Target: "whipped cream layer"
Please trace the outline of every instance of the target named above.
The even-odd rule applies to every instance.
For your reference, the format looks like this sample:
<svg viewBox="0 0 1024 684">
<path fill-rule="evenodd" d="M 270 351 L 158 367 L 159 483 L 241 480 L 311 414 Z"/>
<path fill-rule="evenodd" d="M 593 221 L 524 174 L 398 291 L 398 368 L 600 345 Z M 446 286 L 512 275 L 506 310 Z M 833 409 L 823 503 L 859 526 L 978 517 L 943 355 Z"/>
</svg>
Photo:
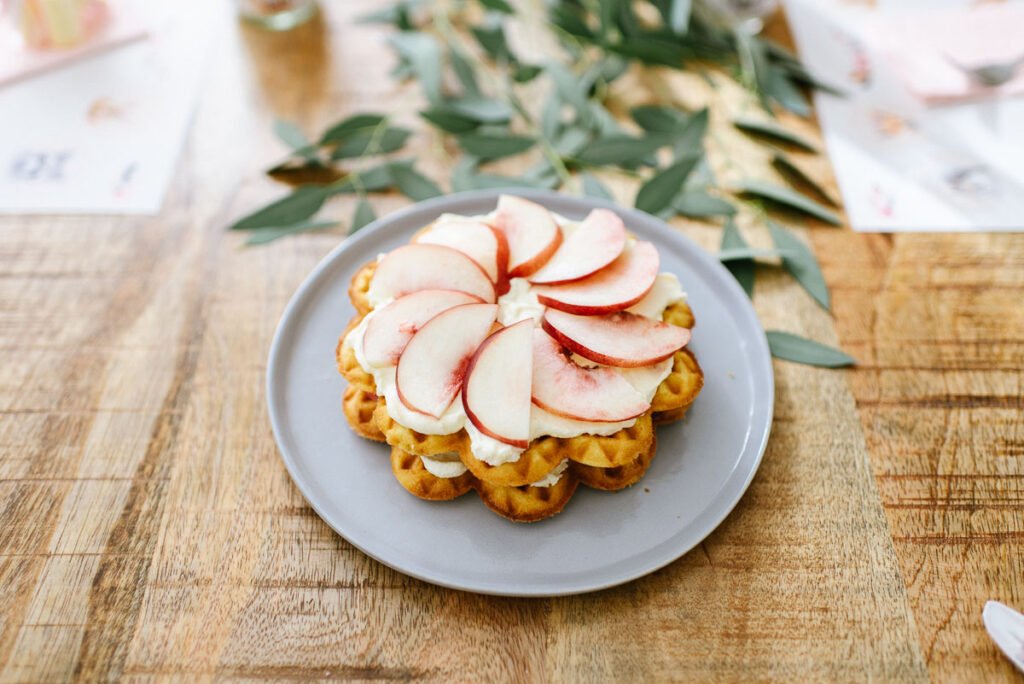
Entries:
<svg viewBox="0 0 1024 684">
<path fill-rule="evenodd" d="M 525 450 L 502 442 L 482 433 L 467 419 L 460 393 L 439 419 L 408 409 L 399 398 L 395 379 L 396 366 L 377 368 L 367 362 L 363 347 L 363 339 L 367 327 L 378 309 L 393 301 L 388 299 L 371 303 L 374 309 L 346 336 L 343 344 L 351 347 L 362 369 L 374 377 L 377 394 L 384 397 L 389 416 L 402 426 L 426 435 L 447 435 L 465 429 L 470 439 L 471 451 L 476 458 L 492 466 L 496 466 L 517 461 Z M 618 422 L 596 422 L 576 420 L 553 414 L 535 405 L 531 409 L 530 441 L 545 436 L 569 438 L 587 434 L 607 436 L 634 425 L 637 419 Z M 511 279 L 509 292 L 498 298 L 498 321 L 506 326 L 530 317 L 539 322 L 545 307 L 538 302 L 526 278 Z M 670 305 L 685 300 L 685 294 L 677 277 L 670 273 L 660 273 L 648 294 L 628 311 L 660 320 Z M 621 375 L 649 402 L 672 369 L 672 357 L 656 364 L 638 368 L 611 368 Z M 421 457 L 425 468 L 437 477 L 453 478 L 465 472 L 465 466 L 459 461 L 457 465 L 446 454 L 429 458 Z M 564 460 L 545 478 L 531 486 L 549 487 L 555 485 L 569 464 Z M 568 235 L 578 228 L 578 223 L 552 213 L 560 228 Z M 438 220 L 465 220 L 467 218 L 444 213 Z M 492 214 L 468 218 L 488 222 Z M 601 365 L 578 358 L 581 365 L 592 366 Z"/>
</svg>

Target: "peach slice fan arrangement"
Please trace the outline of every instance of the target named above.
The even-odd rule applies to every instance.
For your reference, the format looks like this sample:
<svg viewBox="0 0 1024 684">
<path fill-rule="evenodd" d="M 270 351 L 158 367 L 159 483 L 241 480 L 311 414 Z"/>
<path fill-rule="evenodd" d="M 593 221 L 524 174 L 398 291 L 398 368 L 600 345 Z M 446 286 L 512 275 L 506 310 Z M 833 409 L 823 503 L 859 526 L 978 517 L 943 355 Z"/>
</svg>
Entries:
<svg viewBox="0 0 1024 684">
<path fill-rule="evenodd" d="M 357 313 L 340 338 L 336 353 L 338 368 L 349 384 L 343 398 L 344 415 L 359 436 L 389 444 L 392 470 L 400 485 L 423 500 L 451 500 L 472 490 L 495 512 L 516 522 L 540 521 L 561 511 L 580 484 L 613 492 L 637 483 L 650 465 L 656 451 L 655 425 L 680 420 L 701 390 L 704 375 L 687 345 L 695 321 L 676 275 L 659 272 L 659 255 L 653 244 L 633 239 L 616 213 L 597 208 L 580 222 L 569 221 L 526 199 L 505 195 L 490 215 L 475 217 L 443 215 L 404 245 L 363 266 L 352 278 L 349 295 Z"/>
</svg>

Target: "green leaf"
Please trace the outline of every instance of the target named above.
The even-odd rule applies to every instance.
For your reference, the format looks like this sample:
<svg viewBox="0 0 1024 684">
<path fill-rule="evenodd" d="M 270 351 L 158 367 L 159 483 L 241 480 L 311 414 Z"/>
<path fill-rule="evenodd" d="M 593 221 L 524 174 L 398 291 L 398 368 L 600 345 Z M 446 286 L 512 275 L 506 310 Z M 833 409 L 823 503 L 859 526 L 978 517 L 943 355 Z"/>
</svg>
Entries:
<svg viewBox="0 0 1024 684">
<path fill-rule="evenodd" d="M 391 171 L 392 167 L 401 162 L 390 162 L 349 174 L 335 184 L 335 191 L 339 193 L 366 192 L 375 192 L 387 190 L 394 186 Z"/>
<path fill-rule="evenodd" d="M 613 134 L 594 141 L 578 155 L 577 159 L 585 163 L 599 165 L 631 163 L 639 162 L 660 148 L 670 144 L 673 140 L 672 136 L 665 134 L 653 134 L 640 138 L 633 137 L 625 134 Z"/>
<path fill-rule="evenodd" d="M 495 22 L 487 26 L 471 27 L 472 33 L 483 50 L 496 62 L 505 62 L 512 61 L 510 52 L 501 22 Z"/>
<path fill-rule="evenodd" d="M 809 117 L 811 113 L 811 107 L 805 96 L 793 83 L 783 69 L 776 67 L 772 67 L 769 76 L 769 84 L 768 91 L 772 98 L 784 108 L 804 118 Z"/>
<path fill-rule="evenodd" d="M 408 12 L 408 2 L 400 1 L 394 5 L 378 11 L 358 17 L 356 21 L 363 24 L 378 23 L 390 24 L 403 31 L 407 31 L 412 30 L 413 25 Z"/>
<path fill-rule="evenodd" d="M 558 154 L 563 157 L 570 157 L 574 156 L 584 149 L 592 138 L 590 132 L 585 129 L 575 126 L 568 126 L 561 132 L 553 142 L 553 147 Z"/>
<path fill-rule="evenodd" d="M 742 259 L 744 260 L 731 261 L 724 264 L 751 299 L 753 297 L 756 271 L 754 259 Z M 721 245 L 721 250 L 743 249 L 748 247 L 732 218 L 728 218 L 724 223 Z"/>
<path fill-rule="evenodd" d="M 421 84 L 427 99 L 432 105 L 437 106 L 442 102 L 442 63 L 440 46 L 434 38 L 428 34 L 417 32 L 404 32 L 389 36 L 388 40 L 401 55 L 407 59 Z"/>
<path fill-rule="evenodd" d="M 817 148 L 813 144 L 779 125 L 774 123 L 744 118 L 733 120 L 734 127 L 748 134 L 788 144 L 809 152 L 818 152 Z"/>
<path fill-rule="evenodd" d="M 474 133 L 468 133 L 457 137 L 460 146 L 464 151 L 482 160 L 488 160 L 497 159 L 522 153 L 534 146 L 537 142 L 532 138 L 522 136 Z"/>
<path fill-rule="evenodd" d="M 630 110 L 631 117 L 640 127 L 649 132 L 671 133 L 680 131 L 689 119 L 688 115 L 673 108 L 653 105 L 642 105 Z"/>
<path fill-rule="evenodd" d="M 589 41 L 595 39 L 595 34 L 575 10 L 563 5 L 555 3 L 551 5 L 549 16 L 551 23 L 557 26 L 570 35 Z"/>
<path fill-rule="evenodd" d="M 686 190 L 675 198 L 672 203 L 673 208 L 679 213 L 690 218 L 708 218 L 722 216 L 734 216 L 737 212 L 736 208 L 729 202 L 723 199 L 709 194 L 703 190 L 696 189 L 692 190 Z"/>
<path fill-rule="evenodd" d="M 674 33 L 682 35 L 688 32 L 692 4 L 692 0 L 672 0 L 669 13 L 668 20 L 669 26 Z"/>
<path fill-rule="evenodd" d="M 320 210 L 327 198 L 334 194 L 334 189 L 327 185 L 305 185 L 297 188 L 290 194 L 236 221 L 229 229 L 234 230 L 246 230 L 264 228 L 292 226 L 313 216 Z"/>
<path fill-rule="evenodd" d="M 515 14 L 514 8 L 504 0 L 480 0 L 481 5 L 488 9 L 507 14 Z"/>
<path fill-rule="evenodd" d="M 514 113 L 510 106 L 503 101 L 482 97 L 465 97 L 449 100 L 445 103 L 448 110 L 475 121 L 482 123 L 506 123 L 511 119 Z"/>
<path fill-rule="evenodd" d="M 289 226 L 275 227 L 267 227 L 256 230 L 251 233 L 244 244 L 247 246 L 254 246 L 266 244 L 285 236 L 292 235 L 303 232 L 308 232 L 322 230 L 339 225 L 337 221 L 303 221 Z"/>
<path fill-rule="evenodd" d="M 761 258 L 784 257 L 793 254 L 787 250 L 777 249 L 762 249 L 743 246 L 745 247 L 728 248 L 724 248 L 716 255 L 723 263 Z"/>
<path fill-rule="evenodd" d="M 786 254 L 782 258 L 782 265 L 812 297 L 826 310 L 830 310 L 830 297 L 828 288 L 813 252 L 798 238 L 794 234 L 772 221 L 768 221 L 768 225 L 774 244 L 781 250 L 785 250 Z"/>
<path fill-rule="evenodd" d="M 550 96 L 542 111 L 541 116 L 541 132 L 545 139 L 549 140 L 554 140 L 557 136 L 561 127 L 562 105 L 562 100 L 556 95 Z"/>
<path fill-rule="evenodd" d="M 480 125 L 478 121 L 461 115 L 448 109 L 442 108 L 433 108 L 419 112 L 420 116 L 436 127 L 447 132 L 455 134 L 465 133 L 475 129 Z"/>
<path fill-rule="evenodd" d="M 452 68 L 456 75 L 463 89 L 463 94 L 467 96 L 479 96 L 481 92 L 476 77 L 475 70 L 466 55 L 453 46 L 449 48 L 449 57 Z"/>
<path fill-rule="evenodd" d="M 561 99 L 579 113 L 588 109 L 589 99 L 580 84 L 580 79 L 561 63 L 551 62 L 546 64 L 545 68 L 553 82 L 556 90 Z"/>
<path fill-rule="evenodd" d="M 586 196 L 610 200 L 614 200 L 613 195 L 604 184 L 594 176 L 588 173 L 580 173 L 584 193 Z"/>
<path fill-rule="evenodd" d="M 531 188 L 546 187 L 535 180 L 519 177 L 508 177 L 492 174 L 482 173 L 477 170 L 477 160 L 467 156 L 462 158 L 456 165 L 452 173 L 451 182 L 453 190 L 458 191 L 490 189 Z"/>
<path fill-rule="evenodd" d="M 320 144 L 332 144 L 340 142 L 350 136 L 359 132 L 371 131 L 386 120 L 386 116 L 378 114 L 360 114 L 345 119 L 331 126 L 320 138 Z"/>
<path fill-rule="evenodd" d="M 643 36 L 627 38 L 616 44 L 607 45 L 607 49 L 612 52 L 628 58 L 636 59 L 647 64 L 662 65 L 676 68 L 680 68 L 686 55 L 685 49 L 680 45 L 676 43 Z"/>
<path fill-rule="evenodd" d="M 515 70 L 513 73 L 513 79 L 518 83 L 526 83 L 531 81 L 539 75 L 544 70 L 541 66 L 518 63 L 515 66 Z"/>
<path fill-rule="evenodd" d="M 770 68 L 764 45 L 756 37 L 737 27 L 734 32 L 736 47 L 744 80 L 749 88 L 755 92 L 763 108 L 767 113 L 772 114 L 769 96 L 772 86 Z"/>
<path fill-rule="evenodd" d="M 442 191 L 435 183 L 415 170 L 409 164 L 394 164 L 391 169 L 392 180 L 401 193 L 416 201 L 420 201 L 441 195 Z"/>
<path fill-rule="evenodd" d="M 773 156 L 772 163 L 773 167 L 791 183 L 795 185 L 803 184 L 810 188 L 813 192 L 832 206 L 836 206 L 836 202 L 828 192 L 812 178 L 799 167 L 781 153 L 777 153 Z"/>
<path fill-rule="evenodd" d="M 703 151 L 703 140 L 709 124 L 709 114 L 708 109 L 704 108 L 691 116 L 675 138 L 673 145 L 674 153 L 677 159 L 695 155 L 699 156 Z"/>
<path fill-rule="evenodd" d="M 855 365 L 857 360 L 842 351 L 796 335 L 782 331 L 768 330 L 766 334 L 771 352 L 774 357 L 807 365 L 831 368 L 837 368 Z"/>
<path fill-rule="evenodd" d="M 355 208 L 349 233 L 351 234 L 356 232 L 376 219 L 376 215 L 372 205 L 368 201 L 365 196 L 361 196 L 358 201 Z"/>
<path fill-rule="evenodd" d="M 307 147 L 310 143 L 298 126 L 293 122 L 281 119 L 276 119 L 273 125 L 273 129 L 276 136 L 287 146 L 293 150 L 297 150 Z"/>
<path fill-rule="evenodd" d="M 331 153 L 331 158 L 335 160 L 380 154 L 390 153 L 401 149 L 413 131 L 404 128 L 394 127 L 389 127 L 383 130 L 374 129 L 370 130 L 364 129 L 351 135 L 337 145 Z"/>
<path fill-rule="evenodd" d="M 797 192 L 787 188 L 759 181 L 748 180 L 741 183 L 737 189 L 737 193 L 755 196 L 797 211 L 810 215 L 828 223 L 838 226 L 842 223 L 838 215 L 819 203 Z"/>
<path fill-rule="evenodd" d="M 699 156 L 686 157 L 654 175 L 651 179 L 645 182 L 637 194 L 635 202 L 636 207 L 653 215 L 657 215 L 669 208 L 674 197 L 679 194 L 687 178 L 699 161 Z"/>
</svg>

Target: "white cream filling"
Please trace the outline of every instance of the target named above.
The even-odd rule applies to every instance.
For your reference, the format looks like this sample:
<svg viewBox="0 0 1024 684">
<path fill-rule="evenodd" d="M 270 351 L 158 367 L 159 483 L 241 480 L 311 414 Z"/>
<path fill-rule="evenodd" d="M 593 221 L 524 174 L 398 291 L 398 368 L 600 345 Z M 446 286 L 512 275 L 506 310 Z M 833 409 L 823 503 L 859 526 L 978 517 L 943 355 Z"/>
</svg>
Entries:
<svg viewBox="0 0 1024 684">
<path fill-rule="evenodd" d="M 569 463 L 568 459 L 564 459 L 545 477 L 528 485 L 532 487 L 539 487 L 548 488 L 557 484 L 568 467 Z"/>
<path fill-rule="evenodd" d="M 362 345 L 366 327 L 374 314 L 372 310 L 346 337 L 343 344 L 351 347 L 361 367 L 374 377 L 378 394 L 385 398 L 389 416 L 399 424 L 423 434 L 441 435 L 452 434 L 464 428 L 469 436 L 473 456 L 492 466 L 517 461 L 525 449 L 512 446 L 483 434 L 466 417 L 460 394 L 439 419 L 408 409 L 399 399 L 395 381 L 396 367 L 373 368 L 366 360 Z M 556 415 L 533 405 L 531 412 L 531 440 L 544 436 L 569 438 L 585 434 L 607 436 L 634 425 L 637 419 L 617 422 L 597 422 L 577 420 Z M 539 322 L 545 307 L 539 304 L 526 279 L 511 279 L 509 292 L 498 299 L 498 319 L 504 326 L 530 317 Z M 685 300 L 685 294 L 676 276 L 670 273 L 660 273 L 657 277 L 651 291 L 628 311 L 653 318 L 662 318 L 667 307 L 676 302 Z M 614 368 L 650 402 L 658 388 L 671 371 L 672 362 L 670 358 L 651 366 L 638 368 Z M 428 466 L 428 458 L 422 458 L 425 469 L 439 477 L 456 477 L 466 470 L 464 466 L 435 457 Z M 578 223 L 553 215 L 562 228 L 568 235 L 578 227 Z M 543 482 L 555 477 L 549 484 L 532 484 L 547 487 L 554 485 L 567 465 L 564 461 Z M 445 213 L 441 220 L 466 219 Z M 390 300 L 370 303 L 376 309 L 387 304 Z M 489 220 L 492 214 L 468 218 L 474 220 Z M 454 474 L 438 474 L 454 472 L 461 466 L 462 470 Z"/>
<path fill-rule="evenodd" d="M 449 479 L 458 477 L 465 473 L 467 469 L 460 459 L 459 454 L 454 452 L 430 456 L 421 456 L 421 461 L 425 469 L 436 477 L 444 479 Z"/>
</svg>

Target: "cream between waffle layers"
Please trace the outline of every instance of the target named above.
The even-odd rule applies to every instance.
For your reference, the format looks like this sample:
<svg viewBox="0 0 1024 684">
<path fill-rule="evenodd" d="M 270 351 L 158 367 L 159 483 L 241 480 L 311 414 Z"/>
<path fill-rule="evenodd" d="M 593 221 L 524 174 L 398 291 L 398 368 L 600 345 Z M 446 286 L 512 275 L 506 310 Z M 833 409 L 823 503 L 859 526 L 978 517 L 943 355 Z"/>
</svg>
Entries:
<svg viewBox="0 0 1024 684">
<path fill-rule="evenodd" d="M 598 208 L 580 222 L 568 221 L 525 199 L 502 195 L 495 212 L 483 217 L 443 216 L 417 234 L 411 243 L 384 255 L 355 274 L 349 294 L 358 311 L 338 346 L 338 367 L 351 384 L 345 396 L 345 414 L 358 434 L 391 444 L 393 471 L 405 488 L 423 498 L 444 500 L 474 488 L 489 507 L 514 520 L 537 520 L 561 511 L 579 482 L 602 489 L 619 489 L 639 480 L 655 453 L 653 423 L 679 419 L 700 390 L 702 377 L 694 356 L 685 349 L 693 320 L 677 277 L 659 271 L 659 255 L 651 243 L 633 239 L 616 213 Z"/>
</svg>

